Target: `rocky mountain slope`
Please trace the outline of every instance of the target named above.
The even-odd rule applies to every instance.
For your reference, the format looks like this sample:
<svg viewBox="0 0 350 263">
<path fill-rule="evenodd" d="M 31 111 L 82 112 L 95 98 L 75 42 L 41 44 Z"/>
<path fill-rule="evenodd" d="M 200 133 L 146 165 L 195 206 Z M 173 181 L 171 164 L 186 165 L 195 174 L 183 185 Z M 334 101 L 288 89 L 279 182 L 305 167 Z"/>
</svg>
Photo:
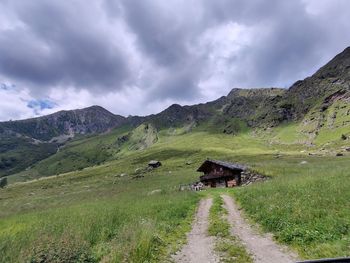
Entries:
<svg viewBox="0 0 350 263">
<path fill-rule="evenodd" d="M 284 100 L 289 103 L 292 108 L 292 111 L 294 119 L 300 119 L 304 117 L 312 107 L 313 107 L 324 102 L 328 103 L 332 101 L 323 101 L 328 97 L 342 90 L 345 92 L 350 92 L 350 46 L 333 58 L 331 61 L 321 68 L 312 76 L 307 78 L 302 81 L 298 81 L 291 86 L 285 95 Z"/>
<path fill-rule="evenodd" d="M 70 137 L 74 137 L 75 134 L 83 134 L 100 133 L 105 132 L 122 124 L 125 123 L 126 118 L 118 115 L 114 115 L 105 109 L 99 106 L 92 106 L 87 108 L 67 111 L 61 111 L 56 113 L 41 117 L 23 120 L 3 122 L 0 123 L 0 134 L 5 135 L 12 135 L 28 137 L 42 141 L 62 141 Z"/>
</svg>

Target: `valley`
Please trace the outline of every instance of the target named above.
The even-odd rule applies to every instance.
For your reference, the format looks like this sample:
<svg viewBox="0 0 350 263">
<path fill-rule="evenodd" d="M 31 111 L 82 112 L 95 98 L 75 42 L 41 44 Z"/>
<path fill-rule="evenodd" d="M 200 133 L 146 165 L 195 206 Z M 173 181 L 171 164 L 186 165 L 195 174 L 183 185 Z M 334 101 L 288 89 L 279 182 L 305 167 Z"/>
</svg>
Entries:
<svg viewBox="0 0 350 263">
<path fill-rule="evenodd" d="M 217 197 L 223 194 L 234 199 L 252 224 L 256 224 L 262 232 L 272 233 L 276 242 L 292 249 L 303 259 L 350 256 L 350 120 L 349 87 L 350 49 L 347 48 L 312 76 L 296 83 L 288 90 L 274 88 L 250 90 L 234 89 L 227 95 L 208 103 L 189 106 L 173 105 L 158 114 L 140 117 L 136 116 L 123 117 L 96 106 L 85 109 L 57 113 L 33 119 L 0 123 L 0 177 L 6 177 L 9 184 L 0 191 L 0 262 L 168 262 L 184 246 L 199 204 L 206 198 L 213 198 L 218 213 L 222 213 Z M 258 173 L 270 177 L 266 181 L 240 187 L 199 191 L 179 191 L 179 186 L 197 181 L 200 174 L 195 170 L 208 158 L 245 164 Z M 244 259 L 249 260 L 238 240 L 229 237 L 221 247 Z M 158 160 L 163 163 L 158 169 L 146 169 L 150 160 Z M 209 212 L 209 220 L 222 220 Z"/>
<path fill-rule="evenodd" d="M 310 149 L 298 144 L 270 144 L 266 139 L 260 138 L 253 132 L 244 133 L 236 136 L 210 133 L 201 131 L 169 136 L 159 136 L 159 141 L 148 149 L 126 153 L 123 158 L 77 171 L 30 182 L 13 184 L 1 191 L 0 234 L 2 253 L 2 261 L 15 262 L 22 257 L 39 257 L 40 253 L 65 257 L 76 256 L 82 253 L 96 261 L 102 260 L 140 262 L 145 259 L 156 261 L 176 251 L 184 241 L 200 196 L 194 192 L 178 191 L 178 185 L 198 180 L 198 175 L 195 171 L 201 162 L 209 156 L 230 161 L 245 163 L 261 173 L 273 177 L 267 182 L 246 187 L 229 190 L 252 219 L 261 225 L 264 230 L 274 233 L 278 241 L 296 249 L 302 257 L 312 258 L 348 255 L 349 237 L 349 178 L 350 154 L 342 157 L 309 155 Z M 150 159 L 160 159 L 163 164 L 160 168 L 145 174 L 143 178 L 133 180 L 135 169 L 146 166 Z M 67 242 L 74 242 L 69 246 L 72 251 L 66 251 L 61 255 L 61 244 Z M 39 247 L 41 252 L 33 251 Z M 190 166 L 185 163 L 191 161 Z"/>
</svg>

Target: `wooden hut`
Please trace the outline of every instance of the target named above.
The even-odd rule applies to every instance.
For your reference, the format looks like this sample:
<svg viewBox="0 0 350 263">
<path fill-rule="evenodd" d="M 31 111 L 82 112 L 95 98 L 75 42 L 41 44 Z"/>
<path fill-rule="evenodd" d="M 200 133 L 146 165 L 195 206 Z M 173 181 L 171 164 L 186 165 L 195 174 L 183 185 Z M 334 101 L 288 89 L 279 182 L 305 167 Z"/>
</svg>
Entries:
<svg viewBox="0 0 350 263">
<path fill-rule="evenodd" d="M 241 174 L 246 168 L 245 166 L 238 164 L 232 163 L 216 160 L 211 160 L 207 159 L 197 170 L 198 172 L 202 172 L 205 174 L 200 177 L 200 181 L 205 185 L 211 187 L 232 187 L 237 186 L 241 184 Z"/>
</svg>

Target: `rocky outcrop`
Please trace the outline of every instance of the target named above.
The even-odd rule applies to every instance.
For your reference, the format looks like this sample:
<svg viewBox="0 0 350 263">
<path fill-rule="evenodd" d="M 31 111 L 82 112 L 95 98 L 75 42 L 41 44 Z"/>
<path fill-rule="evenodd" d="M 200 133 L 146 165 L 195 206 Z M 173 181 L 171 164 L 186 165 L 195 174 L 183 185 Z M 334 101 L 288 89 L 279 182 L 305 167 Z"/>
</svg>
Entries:
<svg viewBox="0 0 350 263">
<path fill-rule="evenodd" d="M 336 93 L 341 90 L 342 95 L 346 91 L 350 91 L 350 46 L 333 58 L 331 61 L 321 68 L 313 75 L 301 81 L 298 81 L 292 85 L 286 94 L 284 99 L 292 104 L 294 108 L 293 113 L 295 119 L 299 119 L 305 116 L 306 113 L 314 106 L 327 97 L 330 99 L 332 94 L 338 94 Z"/>
</svg>

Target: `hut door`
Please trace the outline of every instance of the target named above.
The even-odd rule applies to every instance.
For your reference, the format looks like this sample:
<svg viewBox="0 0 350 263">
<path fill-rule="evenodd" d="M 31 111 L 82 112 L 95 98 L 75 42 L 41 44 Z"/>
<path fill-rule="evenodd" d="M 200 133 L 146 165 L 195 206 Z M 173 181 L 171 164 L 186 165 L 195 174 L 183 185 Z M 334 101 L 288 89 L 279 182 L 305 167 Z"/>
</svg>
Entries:
<svg viewBox="0 0 350 263">
<path fill-rule="evenodd" d="M 216 188 L 216 182 L 215 181 L 211 181 L 211 184 L 210 185 L 212 188 Z"/>
</svg>

